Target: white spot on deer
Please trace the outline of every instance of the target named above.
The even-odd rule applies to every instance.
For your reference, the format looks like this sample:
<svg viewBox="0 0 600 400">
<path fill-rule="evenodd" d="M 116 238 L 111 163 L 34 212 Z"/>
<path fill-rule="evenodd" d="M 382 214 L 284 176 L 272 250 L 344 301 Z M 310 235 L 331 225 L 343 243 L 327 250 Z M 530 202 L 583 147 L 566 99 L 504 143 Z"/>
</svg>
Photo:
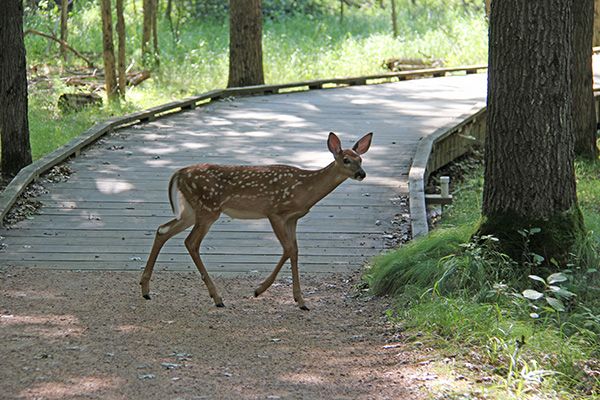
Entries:
<svg viewBox="0 0 600 400">
<path fill-rule="evenodd" d="M 193 182 L 192 181 L 191 185 L 193 189 L 197 189 L 197 185 Z"/>
<path fill-rule="evenodd" d="M 187 175 L 187 178 L 191 178 L 192 177 L 192 173 L 190 171 Z"/>
<path fill-rule="evenodd" d="M 165 234 L 169 232 L 170 228 L 167 226 L 161 226 L 160 228 L 159 226 L 158 233 L 161 234 Z"/>
</svg>

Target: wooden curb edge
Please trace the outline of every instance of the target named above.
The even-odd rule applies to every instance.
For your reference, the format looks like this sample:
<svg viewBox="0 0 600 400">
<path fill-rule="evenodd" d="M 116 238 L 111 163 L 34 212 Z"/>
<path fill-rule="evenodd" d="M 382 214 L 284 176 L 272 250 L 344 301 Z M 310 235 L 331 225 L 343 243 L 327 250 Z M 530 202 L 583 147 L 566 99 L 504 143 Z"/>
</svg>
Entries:
<svg viewBox="0 0 600 400">
<path fill-rule="evenodd" d="M 485 102 L 477 102 L 469 111 L 455 118 L 429 135 L 422 138 L 419 143 L 409 170 L 409 210 L 411 221 L 412 238 L 426 235 L 429 231 L 427 216 L 425 196 L 425 187 L 430 171 L 428 166 L 433 149 L 436 143 L 453 135 L 459 134 L 464 127 L 472 123 L 475 119 L 485 112 Z"/>
</svg>

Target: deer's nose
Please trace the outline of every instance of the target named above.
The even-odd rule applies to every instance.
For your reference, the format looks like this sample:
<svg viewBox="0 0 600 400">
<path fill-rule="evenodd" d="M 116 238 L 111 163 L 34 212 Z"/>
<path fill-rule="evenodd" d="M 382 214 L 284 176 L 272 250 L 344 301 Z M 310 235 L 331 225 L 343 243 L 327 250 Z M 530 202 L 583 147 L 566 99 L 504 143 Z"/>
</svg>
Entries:
<svg viewBox="0 0 600 400">
<path fill-rule="evenodd" d="M 354 179 L 359 180 L 359 181 L 364 179 L 366 176 L 366 175 L 365 171 L 361 169 L 362 170 L 357 171 L 354 176 Z"/>
</svg>

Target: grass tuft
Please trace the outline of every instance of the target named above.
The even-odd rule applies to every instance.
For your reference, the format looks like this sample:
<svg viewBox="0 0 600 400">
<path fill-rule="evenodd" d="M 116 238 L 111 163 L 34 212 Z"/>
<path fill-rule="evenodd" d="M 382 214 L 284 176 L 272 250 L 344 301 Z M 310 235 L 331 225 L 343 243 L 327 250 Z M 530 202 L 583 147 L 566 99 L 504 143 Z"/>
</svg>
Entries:
<svg viewBox="0 0 600 400">
<path fill-rule="evenodd" d="M 446 209 L 439 228 L 427 236 L 375 259 L 365 277 L 375 293 L 395 295 L 396 306 L 387 313 L 394 321 L 402 324 L 411 332 L 420 332 L 420 341 L 427 340 L 431 346 L 455 352 L 470 364 L 478 364 L 477 372 L 487 371 L 492 377 L 493 388 L 474 388 L 471 394 L 486 391 L 493 399 L 554 398 L 568 399 L 597 398 L 600 394 L 600 302 L 600 227 L 599 223 L 600 185 L 600 162 L 576 161 L 579 203 L 588 233 L 579 239 L 563 272 L 553 276 L 527 276 L 536 272 L 536 256 L 520 264 L 494 250 L 494 237 L 488 237 L 472 242 L 471 237 L 480 218 L 483 167 L 472 171 L 454 190 L 454 203 Z"/>
</svg>

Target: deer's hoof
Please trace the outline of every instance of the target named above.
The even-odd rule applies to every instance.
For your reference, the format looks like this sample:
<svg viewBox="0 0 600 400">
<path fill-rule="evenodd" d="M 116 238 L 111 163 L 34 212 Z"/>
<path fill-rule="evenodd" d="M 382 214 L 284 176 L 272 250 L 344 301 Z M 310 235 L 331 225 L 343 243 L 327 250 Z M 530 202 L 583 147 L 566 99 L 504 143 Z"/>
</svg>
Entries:
<svg viewBox="0 0 600 400">
<path fill-rule="evenodd" d="M 254 292 L 254 297 L 258 297 L 260 294 L 260 293 L 257 288 Z"/>
<path fill-rule="evenodd" d="M 144 294 L 143 297 L 144 298 L 147 300 L 151 300 L 151 298 L 149 294 Z"/>
<path fill-rule="evenodd" d="M 300 309 L 305 311 L 309 311 L 310 310 L 306 305 L 302 305 L 301 307 L 300 305 Z"/>
<path fill-rule="evenodd" d="M 217 303 L 216 304 L 215 303 L 216 307 L 222 308 L 225 307 L 224 303 L 222 302 Z"/>
</svg>

